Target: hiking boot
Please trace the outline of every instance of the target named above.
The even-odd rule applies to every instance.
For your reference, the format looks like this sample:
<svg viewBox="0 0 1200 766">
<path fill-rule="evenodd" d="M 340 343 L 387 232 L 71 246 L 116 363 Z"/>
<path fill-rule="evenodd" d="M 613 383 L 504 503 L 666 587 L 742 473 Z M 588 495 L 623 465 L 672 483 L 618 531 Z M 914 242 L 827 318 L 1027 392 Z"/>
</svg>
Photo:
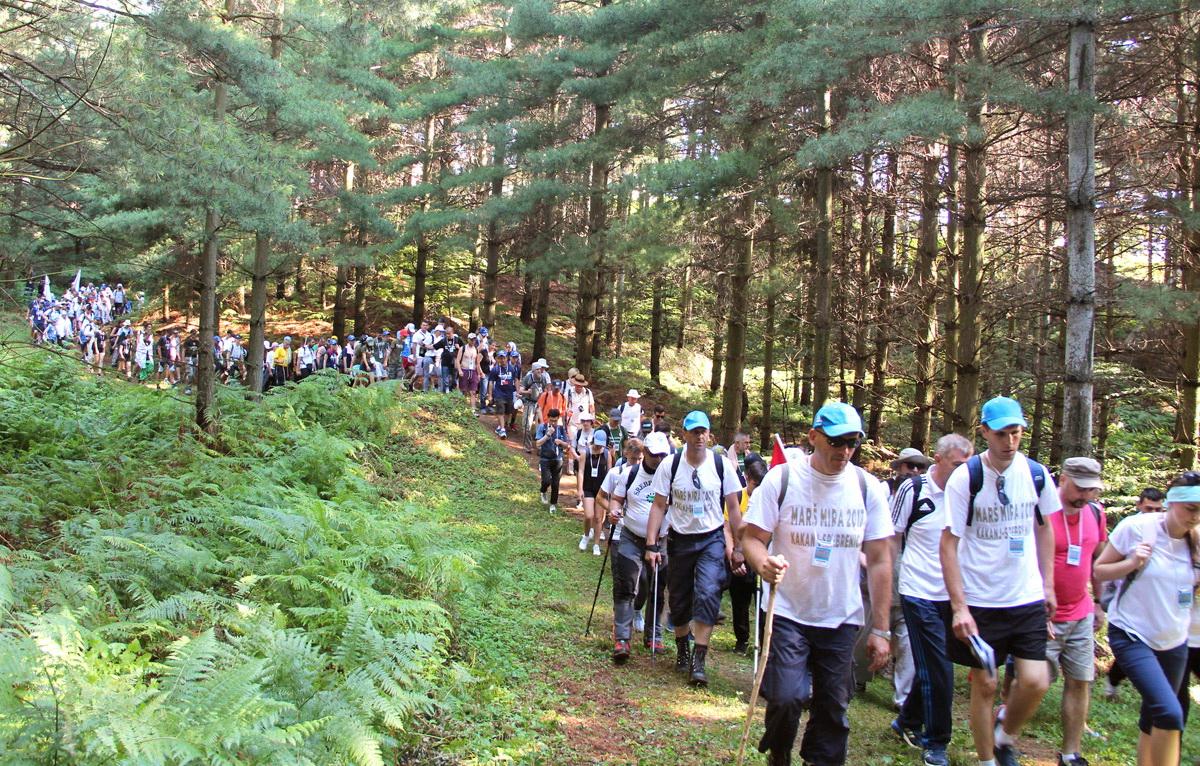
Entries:
<svg viewBox="0 0 1200 766">
<path fill-rule="evenodd" d="M 736 643 L 733 651 L 737 654 L 746 654 L 748 647 L 746 642 L 740 642 Z"/>
<path fill-rule="evenodd" d="M 675 669 L 677 672 L 686 673 L 690 670 L 691 660 L 691 653 L 689 647 L 689 643 L 686 637 L 681 638 L 677 637 L 675 640 L 677 649 L 677 658 L 675 664 Z"/>
<path fill-rule="evenodd" d="M 1065 756 L 1060 753 L 1057 760 L 1058 766 L 1089 766 L 1089 762 L 1079 753 L 1075 753 Z"/>
<path fill-rule="evenodd" d="M 780 752 L 773 749 L 767 752 L 767 766 L 791 766 L 792 760 L 790 751 L 786 751 Z"/>
<path fill-rule="evenodd" d="M 996 745 L 994 748 L 994 758 L 997 766 L 1020 766 L 1019 759 L 1019 753 L 1013 745 Z"/>
<path fill-rule="evenodd" d="M 892 721 L 890 725 L 893 732 L 908 746 L 917 749 L 922 749 L 923 745 L 922 741 L 922 737 L 919 731 L 904 727 L 898 718 Z"/>
<path fill-rule="evenodd" d="M 655 639 L 651 641 L 643 641 L 644 645 L 651 653 L 657 655 L 665 653 L 665 647 L 661 639 Z"/>
<path fill-rule="evenodd" d="M 613 662 L 618 665 L 625 664 L 629 658 L 630 654 L 630 642 L 627 640 L 621 640 L 619 639 L 615 641 L 612 656 Z"/>
<path fill-rule="evenodd" d="M 922 762 L 924 766 L 951 766 L 945 749 L 939 748 L 932 748 L 924 750 Z"/>
<path fill-rule="evenodd" d="M 690 670 L 689 685 L 696 687 L 706 687 L 708 682 L 705 670 L 705 663 L 708 646 L 696 645 L 693 650 Z"/>
</svg>

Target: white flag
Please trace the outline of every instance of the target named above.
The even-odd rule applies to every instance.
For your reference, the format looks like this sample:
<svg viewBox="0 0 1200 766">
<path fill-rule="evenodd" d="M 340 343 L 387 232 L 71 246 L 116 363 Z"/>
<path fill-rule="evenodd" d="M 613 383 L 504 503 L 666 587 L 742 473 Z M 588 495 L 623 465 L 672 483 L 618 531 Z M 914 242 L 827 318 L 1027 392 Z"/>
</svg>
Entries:
<svg viewBox="0 0 1200 766">
<path fill-rule="evenodd" d="M 74 292 L 78 292 L 80 287 L 81 275 L 81 267 L 77 272 L 77 274 L 73 281 L 72 285 L 72 289 Z"/>
<path fill-rule="evenodd" d="M 47 273 L 44 278 L 44 281 L 42 293 L 43 297 L 49 300 L 53 300 L 53 294 L 51 290 L 50 281 Z"/>
</svg>

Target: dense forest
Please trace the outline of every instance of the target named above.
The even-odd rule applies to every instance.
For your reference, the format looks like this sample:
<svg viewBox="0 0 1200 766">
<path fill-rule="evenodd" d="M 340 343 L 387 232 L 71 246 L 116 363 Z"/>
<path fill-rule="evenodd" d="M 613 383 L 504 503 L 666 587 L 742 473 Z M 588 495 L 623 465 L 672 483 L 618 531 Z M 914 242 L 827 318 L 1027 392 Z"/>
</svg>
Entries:
<svg viewBox="0 0 1200 766">
<path fill-rule="evenodd" d="M 0 10 L 0 279 L 15 307 L 25 280 L 74 275 L 135 283 L 156 301 L 198 319 L 202 336 L 211 336 L 229 312 L 249 317 L 252 369 L 270 312 L 295 304 L 331 308 L 333 333 L 361 332 L 373 321 L 363 306 L 368 293 L 401 301 L 412 318 L 459 310 L 462 323 L 491 325 L 503 300 L 533 329 L 532 358 L 544 355 L 558 305 L 573 317 L 574 365 L 588 373 L 596 360 L 637 353 L 657 382 L 665 350 L 686 349 L 709 358 L 723 435 L 753 423 L 765 439 L 784 415 L 837 395 L 861 409 L 876 440 L 890 411 L 893 440 L 925 449 L 938 432 L 971 428 L 982 397 L 1001 392 L 1019 395 L 1031 413 L 1031 453 L 1056 463 L 1063 454 L 1104 453 L 1116 403 L 1155 388 L 1175 418 L 1174 447 L 1183 466 L 1196 463 L 1200 334 L 1200 9 L 1181 2 L 849 2 L 707 0 L 420 2 L 5 0 Z M 211 381 L 200 381 L 196 418 L 211 429 Z"/>
</svg>

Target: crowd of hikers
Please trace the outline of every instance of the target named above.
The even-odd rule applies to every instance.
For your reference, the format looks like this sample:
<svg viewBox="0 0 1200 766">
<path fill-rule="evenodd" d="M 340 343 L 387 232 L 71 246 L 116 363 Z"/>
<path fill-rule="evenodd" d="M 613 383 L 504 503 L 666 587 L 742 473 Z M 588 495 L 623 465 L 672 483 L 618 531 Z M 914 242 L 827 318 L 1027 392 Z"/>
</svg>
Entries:
<svg viewBox="0 0 1200 766">
<path fill-rule="evenodd" d="M 690 411 L 675 430 L 662 405 L 645 410 L 636 388 L 605 412 L 585 376 L 573 368 L 556 380 L 542 358 L 523 368 L 517 344 L 495 342 L 485 327 L 463 335 L 445 318 L 362 336 L 284 338 L 264 344 L 265 385 L 280 385 L 328 368 L 347 374 L 354 386 L 399 378 L 408 389 L 461 393 L 501 439 L 520 430 L 526 451 L 537 455 L 542 503 L 556 514 L 564 475 L 572 480 L 582 521 L 578 550 L 612 558 L 612 661 L 621 666 L 629 661 L 636 632 L 651 656 L 665 652 L 664 631 L 674 634 L 675 668 L 694 686 L 706 686 L 708 646 L 729 590 L 736 652 L 758 651 L 763 625 L 771 637 L 762 676 L 766 728 L 757 746 L 774 766 L 790 765 L 802 715 L 809 714 L 799 751 L 802 763 L 817 766 L 847 762 L 850 699 L 874 673 L 890 667 L 897 714 L 890 729 L 929 766 L 946 766 L 953 724 L 954 664 L 969 667 L 969 728 L 980 766 L 1018 765 L 1015 743 L 1054 679 L 1062 675 L 1060 766 L 1087 766 L 1083 739 L 1095 673 L 1095 635 L 1105 627 L 1114 659 L 1104 686 L 1110 700 L 1126 678 L 1140 695 L 1138 766 L 1177 766 L 1190 705 L 1189 678 L 1200 673 L 1200 530 L 1200 472 L 1185 472 L 1166 491 L 1143 489 L 1135 512 L 1108 529 L 1101 464 L 1088 456 L 1066 458 L 1056 475 L 1019 451 L 1027 423 L 1017 400 L 995 396 L 980 411 L 981 453 L 961 434 L 939 438 L 931 456 L 905 448 L 891 464 L 892 476 L 883 482 L 855 463 L 865 433 L 858 411 L 838 401 L 820 407 L 802 446 L 775 446 L 769 466 L 741 432 L 728 447 L 716 445 L 706 412 Z M 195 375 L 200 339 L 132 323 L 133 297 L 123 285 L 73 285 L 59 300 L 46 293 L 30 301 L 28 317 L 34 342 L 78 348 L 86 364 L 168 384 L 189 383 Z M 246 346 L 238 332 L 212 337 L 216 369 L 222 380 L 246 380 Z"/>
<path fill-rule="evenodd" d="M 1177 766 L 1189 707 L 1189 678 L 1200 675 L 1200 613 L 1195 600 L 1200 574 L 1200 472 L 1183 473 L 1165 491 L 1146 487 L 1137 499 L 1137 512 L 1108 529 L 1101 463 L 1084 456 L 1066 458 L 1056 475 L 1019 451 L 1027 423 L 1017 400 L 993 397 L 980 410 L 982 453 L 964 436 L 948 434 L 937 441 L 931 457 L 911 447 L 900 452 L 884 482 L 854 463 L 865 435 L 860 415 L 849 405 L 832 401 L 819 409 L 802 447 L 776 447 L 769 466 L 741 432 L 727 448 L 716 444 L 705 412 L 688 412 L 676 433 L 661 406 L 648 415 L 632 388 L 622 403 L 603 414 L 584 377 L 572 370 L 558 385 L 549 379 L 536 400 L 535 448 L 539 456 L 542 502 L 557 511 L 560 472 L 573 473 L 583 519 L 579 549 L 599 556 L 605 539 L 612 559 L 613 662 L 628 663 L 636 632 L 649 654 L 664 652 L 663 631 L 674 633 L 676 669 L 694 686 L 707 685 L 706 659 L 714 626 L 724 621 L 722 597 L 729 590 L 736 652 L 748 652 L 752 622 L 756 652 L 767 603 L 772 603 L 772 635 L 760 690 L 767 703 L 760 749 L 775 766 L 790 764 L 803 713 L 809 715 L 798 755 L 808 766 L 848 762 L 849 700 L 876 671 L 891 670 L 896 715 L 890 730 L 931 766 L 946 766 L 953 724 L 954 664 L 969 668 L 969 727 L 980 766 L 1016 766 L 1016 741 L 1056 676 L 1063 677 L 1059 766 L 1086 766 L 1084 739 L 1095 669 L 1096 634 L 1105 628 L 1114 657 L 1104 691 L 1111 700 L 1123 678 L 1140 694 L 1138 764 Z M 749 618 L 758 593 L 759 619 Z"/>
</svg>

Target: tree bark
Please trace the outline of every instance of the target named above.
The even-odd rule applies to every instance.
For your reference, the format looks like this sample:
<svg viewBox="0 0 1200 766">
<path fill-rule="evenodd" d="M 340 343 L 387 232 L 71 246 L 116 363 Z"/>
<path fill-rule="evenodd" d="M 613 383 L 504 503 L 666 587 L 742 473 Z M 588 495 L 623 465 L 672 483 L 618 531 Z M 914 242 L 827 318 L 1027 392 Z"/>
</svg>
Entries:
<svg viewBox="0 0 1200 766">
<path fill-rule="evenodd" d="M 956 397 L 954 430 L 961 434 L 969 434 L 974 424 L 978 398 L 980 369 L 979 324 L 981 301 L 981 271 L 986 232 L 985 188 L 986 184 L 986 130 L 983 120 L 986 96 L 977 76 L 968 80 L 967 133 L 963 146 L 965 171 L 963 199 L 963 243 L 960 267 L 959 322 L 959 339 L 956 357 L 958 388 Z M 983 67 L 987 62 L 988 31 L 984 23 L 975 23 L 968 34 L 970 61 L 974 66 Z"/>
<path fill-rule="evenodd" d="M 873 229 L 871 215 L 874 198 L 873 174 L 874 156 L 869 152 L 864 155 L 863 195 L 857 263 L 860 281 L 859 294 L 873 303 L 874 290 L 875 278 L 873 264 L 874 252 Z M 870 354 L 868 346 L 872 331 L 879 334 L 882 330 L 867 311 L 856 312 L 853 358 L 854 364 L 852 406 L 862 414 L 867 406 L 867 391 L 866 376 Z M 848 239 L 851 226 L 851 207 L 847 198 L 843 208 L 844 230 Z"/>
<path fill-rule="evenodd" d="M 533 360 L 546 357 L 546 339 L 548 320 L 550 289 L 550 280 L 547 276 L 539 280 L 534 327 Z"/>
<path fill-rule="evenodd" d="M 217 291 L 218 263 L 220 244 L 218 233 L 221 226 L 221 216 L 211 202 L 207 207 L 205 215 L 203 246 L 200 267 L 201 303 L 199 327 L 200 340 L 197 364 L 195 414 L 195 421 L 198 428 L 210 435 L 215 435 L 217 425 L 213 407 L 216 381 L 213 336 L 218 332 Z M 213 112 L 216 123 L 221 124 L 225 121 L 228 97 L 227 84 L 218 75 L 213 88 Z M 225 18 L 231 17 L 234 12 L 234 0 L 225 0 Z"/>
<path fill-rule="evenodd" d="M 664 293 L 662 270 L 658 268 L 655 272 L 653 284 L 650 354 L 649 366 L 650 370 L 650 377 L 656 386 L 662 386 L 660 381 L 663 326 L 663 291 Z"/>
<path fill-rule="evenodd" d="M 722 271 L 716 275 L 716 294 L 714 304 L 715 315 L 712 327 L 713 343 L 712 363 L 709 387 L 710 394 L 719 391 L 721 386 L 724 356 L 726 307 L 725 307 L 727 291 L 725 285 L 727 278 L 726 273 Z"/>
<path fill-rule="evenodd" d="M 247 385 L 251 396 L 257 398 L 263 390 L 263 382 L 265 355 L 265 338 L 267 291 L 271 245 L 269 236 L 261 233 L 256 234 L 255 249 L 251 278 L 249 337 L 246 359 L 247 369 Z"/>
<path fill-rule="evenodd" d="M 1071 456 L 1091 456 L 1092 450 L 1094 324 L 1095 316 L 1095 133 L 1094 118 L 1089 104 L 1086 109 L 1075 108 L 1067 114 L 1068 154 L 1067 222 L 1067 243 L 1068 297 L 1064 367 L 1064 413 L 1063 450 Z M 1094 98 L 1096 36 L 1093 21 L 1088 18 L 1075 20 L 1070 26 L 1068 93 L 1079 98 Z"/>
<path fill-rule="evenodd" d="M 495 322 L 495 309 L 497 301 L 501 241 L 497 209 L 493 209 L 492 213 L 489 217 L 486 229 L 485 266 L 483 286 L 483 300 L 481 323 L 485 326 L 492 327 Z M 506 167 L 506 144 L 504 138 L 501 137 L 493 142 L 492 170 L 494 174 L 490 184 L 489 194 L 494 206 L 502 199 Z"/>
<path fill-rule="evenodd" d="M 593 354 L 593 341 L 601 291 L 600 276 L 605 257 L 605 233 L 607 221 L 607 202 L 608 162 L 605 156 L 597 156 L 591 164 L 588 215 L 587 238 L 589 251 L 589 262 L 580 272 L 578 303 L 576 315 L 575 365 L 584 376 L 590 374 Z M 610 116 L 610 105 L 598 103 L 594 105 L 594 121 L 593 138 L 600 136 L 608 127 Z M 611 0 L 601 0 L 601 6 L 608 6 Z"/>
<path fill-rule="evenodd" d="M 367 280 L 369 271 L 366 266 L 359 265 L 355 267 L 354 277 L 355 283 L 353 313 L 353 326 L 355 335 L 361 337 L 367 333 L 367 317 L 365 309 L 365 299 Z M 362 245 L 360 232 L 359 244 Z"/>
<path fill-rule="evenodd" d="M 947 221 L 945 240 L 945 262 L 941 296 L 940 319 L 943 328 L 941 348 L 943 361 L 942 376 L 942 431 L 947 433 L 954 430 L 954 417 L 957 401 L 957 355 L 959 322 L 958 311 L 958 297 L 960 285 L 959 258 L 960 211 L 959 204 L 959 144 L 952 139 L 947 148 L 947 175 L 945 184 Z M 949 67 L 956 65 L 959 59 L 959 40 L 955 38 L 948 43 L 947 62 Z M 948 87 L 956 99 L 958 95 L 957 82 L 951 77 Z"/>
<path fill-rule="evenodd" d="M 776 326 L 776 315 L 777 291 L 775 270 L 776 266 L 778 242 L 778 232 L 772 221 L 771 236 L 768 246 L 766 275 L 764 280 L 765 308 L 763 335 L 763 380 L 761 398 L 761 414 L 759 436 L 760 451 L 766 451 L 771 442 L 773 415 L 772 401 L 773 395 L 774 349 Z M 777 198 L 778 192 L 773 190 L 771 198 Z"/>
<path fill-rule="evenodd" d="M 749 316 L 749 283 L 753 266 L 754 240 L 753 222 L 755 197 L 751 190 L 745 190 L 739 204 L 736 227 L 736 258 L 733 265 L 729 289 L 730 308 L 727 320 L 726 360 L 722 398 L 722 413 L 719 436 L 728 444 L 740 428 L 743 416 L 742 406 L 744 385 L 746 333 Z"/>
<path fill-rule="evenodd" d="M 412 322 L 417 325 L 425 318 L 429 259 L 433 247 L 423 228 L 416 233 L 416 250 L 414 276 L 413 314 Z M 431 176 L 434 164 L 433 152 L 435 139 L 436 117 L 431 115 L 426 119 L 421 161 L 421 183 L 428 185 L 432 183 Z M 429 192 L 422 196 L 420 207 L 421 212 L 425 212 L 429 205 Z"/>
<path fill-rule="evenodd" d="M 896 206 L 898 167 L 899 158 L 895 149 L 888 152 L 887 187 L 884 197 L 883 228 L 881 240 L 880 262 L 878 268 L 878 282 L 880 286 L 880 296 L 877 304 L 884 308 L 892 306 L 895 288 Z M 872 371 L 871 404 L 867 433 L 869 439 L 878 445 L 883 424 L 883 415 L 886 398 L 886 388 L 888 361 L 890 350 L 890 323 L 878 322 L 875 332 L 875 349 Z"/>
<path fill-rule="evenodd" d="M 624 348 L 623 344 L 625 328 L 626 275 L 627 266 L 623 265 L 618 269 L 617 284 L 615 293 L 614 346 L 614 352 L 617 357 L 622 355 Z"/>
<path fill-rule="evenodd" d="M 813 384 L 812 401 L 815 409 L 823 405 L 829 397 L 831 356 L 830 351 L 832 322 L 831 309 L 832 279 L 832 243 L 831 230 L 833 210 L 833 168 L 821 167 L 817 170 L 815 279 L 813 283 L 814 299 L 814 329 L 812 370 Z M 832 130 L 832 91 L 827 88 L 822 93 L 818 102 L 818 121 L 822 134 Z"/>
<path fill-rule="evenodd" d="M 930 447 L 931 439 L 934 385 L 934 347 L 937 329 L 936 297 L 937 293 L 936 272 L 939 226 L 939 200 L 938 175 L 942 157 L 940 148 L 934 144 L 929 144 L 922 159 L 921 182 L 921 209 L 918 227 L 917 264 L 914 291 L 916 298 L 914 345 L 915 394 L 909 445 L 925 453 Z"/>
<path fill-rule="evenodd" d="M 347 305 L 349 300 L 350 265 L 339 264 L 336 271 L 333 321 L 332 322 L 333 335 L 344 341 L 346 334 Z"/>
<path fill-rule="evenodd" d="M 680 320 L 675 345 L 676 350 L 682 350 L 685 342 L 686 329 L 691 317 L 693 288 L 692 281 L 692 268 L 690 263 L 684 265 L 682 293 L 680 311 Z"/>
</svg>

